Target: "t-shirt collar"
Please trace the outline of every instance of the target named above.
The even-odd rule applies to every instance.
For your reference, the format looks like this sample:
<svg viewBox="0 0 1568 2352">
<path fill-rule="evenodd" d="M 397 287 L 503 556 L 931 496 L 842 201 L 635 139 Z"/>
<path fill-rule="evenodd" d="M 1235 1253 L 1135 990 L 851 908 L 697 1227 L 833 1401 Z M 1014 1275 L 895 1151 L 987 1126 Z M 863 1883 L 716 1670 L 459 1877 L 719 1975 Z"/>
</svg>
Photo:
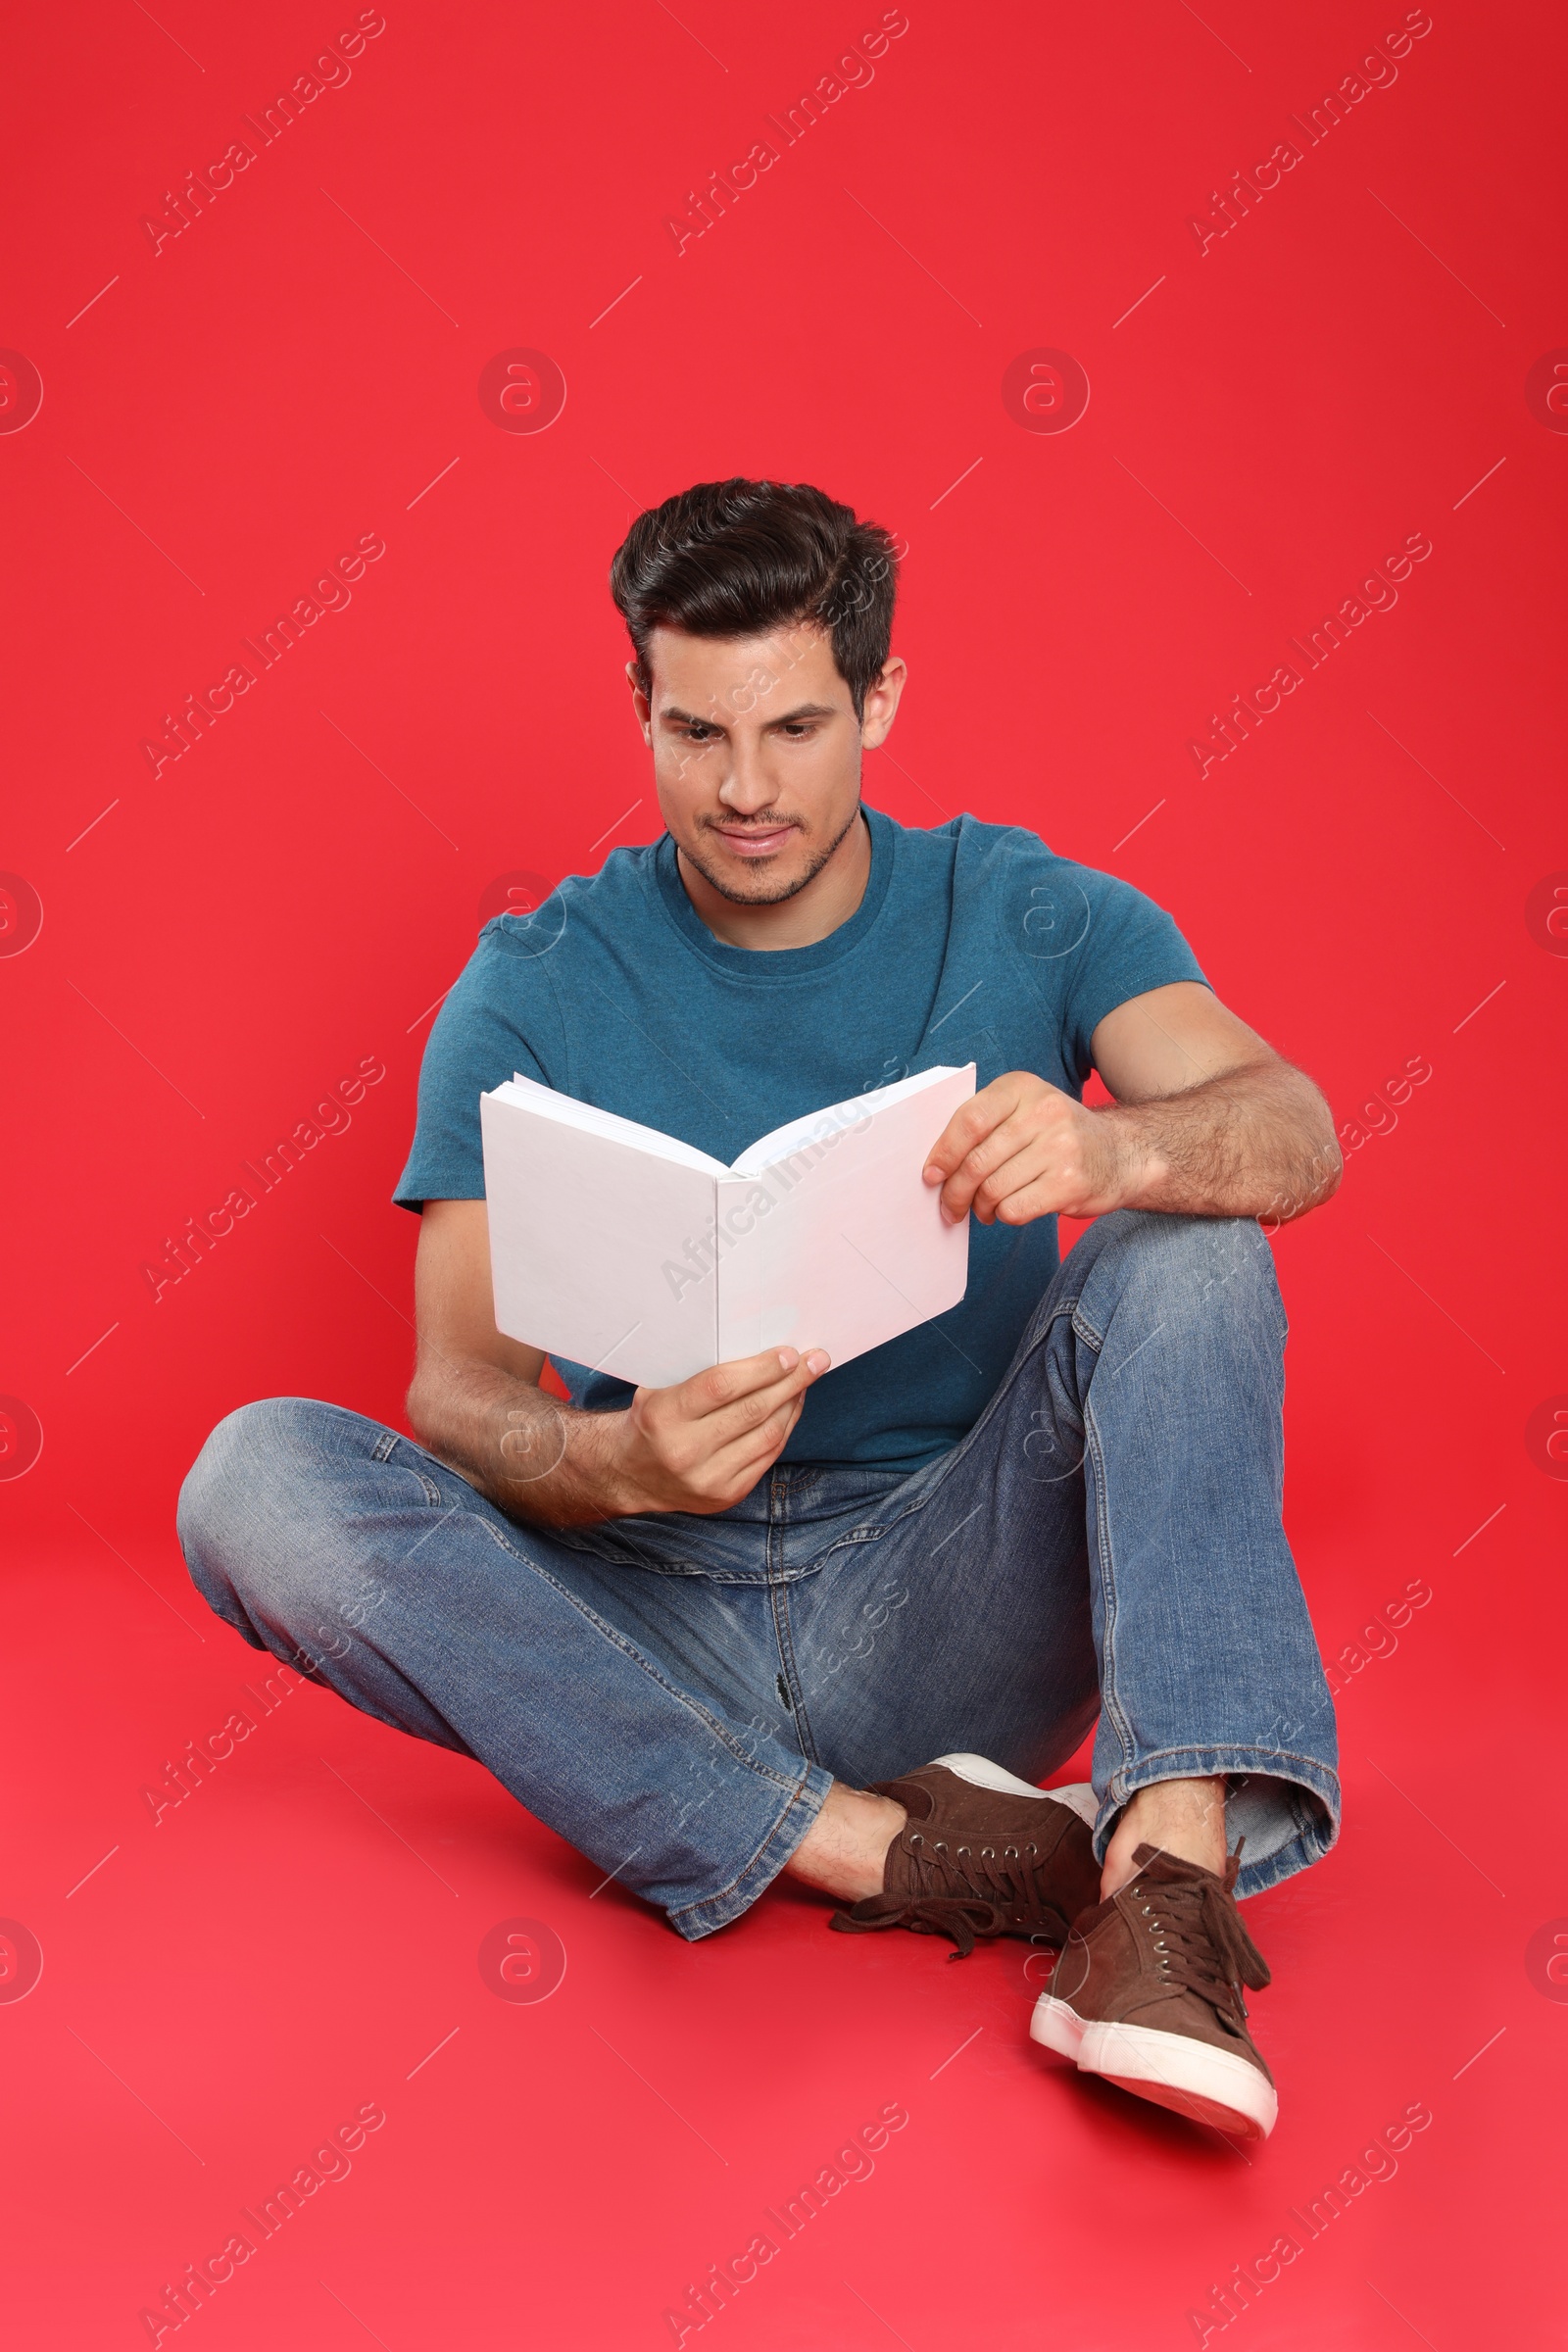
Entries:
<svg viewBox="0 0 1568 2352">
<path fill-rule="evenodd" d="M 855 914 L 823 939 L 803 948 L 763 951 L 735 947 L 716 938 L 695 910 L 679 875 L 675 842 L 667 832 L 657 842 L 652 867 L 660 905 L 687 945 L 725 974 L 762 986 L 816 973 L 857 950 L 876 922 L 889 889 L 895 863 L 898 827 L 889 817 L 861 803 L 870 837 L 871 865 L 863 897 Z"/>
</svg>

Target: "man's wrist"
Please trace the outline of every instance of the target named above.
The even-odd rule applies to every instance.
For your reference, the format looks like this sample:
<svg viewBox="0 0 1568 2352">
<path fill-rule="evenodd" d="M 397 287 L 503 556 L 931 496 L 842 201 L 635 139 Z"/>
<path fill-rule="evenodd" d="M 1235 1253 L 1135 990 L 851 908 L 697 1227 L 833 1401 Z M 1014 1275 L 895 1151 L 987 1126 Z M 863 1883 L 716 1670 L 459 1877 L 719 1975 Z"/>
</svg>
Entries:
<svg viewBox="0 0 1568 2352">
<path fill-rule="evenodd" d="M 1096 1107 L 1094 1113 L 1109 1146 L 1110 1173 L 1105 1189 L 1110 1208 L 1143 1208 L 1154 1206 L 1169 1170 L 1152 1131 L 1152 1124 L 1142 1104 L 1111 1104 Z"/>
</svg>

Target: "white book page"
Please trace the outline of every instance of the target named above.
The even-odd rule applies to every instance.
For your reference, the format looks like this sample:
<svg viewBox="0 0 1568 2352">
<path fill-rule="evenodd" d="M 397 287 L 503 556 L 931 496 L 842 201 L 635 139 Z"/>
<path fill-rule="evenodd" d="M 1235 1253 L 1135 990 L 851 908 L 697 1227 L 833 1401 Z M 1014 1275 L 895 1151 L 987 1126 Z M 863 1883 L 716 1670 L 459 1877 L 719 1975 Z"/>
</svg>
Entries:
<svg viewBox="0 0 1568 2352">
<path fill-rule="evenodd" d="M 683 1165 L 701 1168 L 716 1176 L 726 1172 L 722 1163 L 678 1139 L 555 1091 L 519 1073 L 494 1091 L 496 1099 L 511 1102 L 579 1130 L 611 1137 Z"/>
<path fill-rule="evenodd" d="M 729 1173 L 748 1176 L 783 1159 L 796 1151 L 858 1123 L 868 1114 L 917 1094 L 957 1073 L 949 1065 L 939 1065 L 916 1075 L 799 1117 L 765 1134 L 737 1157 Z M 942 1131 L 939 1126 L 931 1140 Z"/>
<path fill-rule="evenodd" d="M 968 1220 L 952 1227 L 941 1218 L 938 1189 L 921 1181 L 927 1154 L 953 1114 L 974 1093 L 974 1064 L 928 1073 L 834 1109 L 854 1111 L 854 1121 L 839 1123 L 816 1113 L 817 1135 L 792 1152 L 778 1152 L 754 1172 L 737 1170 L 717 1185 L 718 1351 L 721 1360 L 779 1345 L 824 1348 L 838 1366 L 956 1304 L 967 1287 Z M 804 1123 L 794 1122 L 762 1143 L 771 1146 Z"/>
<path fill-rule="evenodd" d="M 498 1330 L 523 1344 L 644 1386 L 669 1386 L 716 1362 L 717 1306 L 711 1274 L 717 1163 L 610 1113 L 565 1118 L 544 1108 L 537 1096 L 557 1106 L 566 1100 L 527 1081 L 514 1082 L 480 1098 L 495 1312 Z"/>
</svg>

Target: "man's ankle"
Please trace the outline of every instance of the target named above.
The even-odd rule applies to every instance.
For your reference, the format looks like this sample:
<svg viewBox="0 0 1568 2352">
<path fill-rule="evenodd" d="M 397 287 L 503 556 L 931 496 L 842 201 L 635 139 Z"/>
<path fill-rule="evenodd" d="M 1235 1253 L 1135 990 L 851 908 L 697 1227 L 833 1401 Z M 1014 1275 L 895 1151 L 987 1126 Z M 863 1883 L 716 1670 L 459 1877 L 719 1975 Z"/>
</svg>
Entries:
<svg viewBox="0 0 1568 2352">
<path fill-rule="evenodd" d="M 1133 1856 L 1138 1846 L 1148 1844 L 1223 1877 L 1227 1858 L 1225 1803 L 1226 1782 L 1222 1777 L 1171 1780 L 1153 1783 L 1134 1793 L 1119 1818 L 1106 1850 L 1102 1876 L 1102 1899 L 1111 1896 L 1137 1873 Z"/>
<path fill-rule="evenodd" d="M 835 1781 L 812 1826 L 786 1866 L 787 1873 L 845 1901 L 854 1902 L 883 1890 L 887 1850 L 903 1830 L 907 1817 L 904 1807 L 872 1790 L 859 1790 Z"/>
</svg>

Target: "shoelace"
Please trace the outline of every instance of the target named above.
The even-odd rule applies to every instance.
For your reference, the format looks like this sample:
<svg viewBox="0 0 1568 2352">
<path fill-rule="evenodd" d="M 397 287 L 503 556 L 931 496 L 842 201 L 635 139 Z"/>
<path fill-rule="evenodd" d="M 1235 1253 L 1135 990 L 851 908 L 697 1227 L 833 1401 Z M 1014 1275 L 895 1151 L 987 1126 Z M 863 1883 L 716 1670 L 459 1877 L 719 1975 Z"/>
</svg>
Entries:
<svg viewBox="0 0 1568 2352">
<path fill-rule="evenodd" d="M 1231 1898 L 1240 1867 L 1240 1845 L 1228 1861 L 1222 1886 L 1211 1879 L 1170 1883 L 1138 1878 L 1128 1890 L 1151 1921 L 1165 1979 L 1196 1993 L 1238 2030 L 1249 2014 L 1241 1986 L 1260 1990 L 1272 1982 L 1269 1969 L 1248 1932 Z"/>
<path fill-rule="evenodd" d="M 1066 1939 L 1069 1923 L 1045 1893 L 1040 1880 L 1047 1863 L 1033 1844 L 974 1848 L 966 1843 L 951 1848 L 946 1840 L 928 1840 L 921 1831 L 912 1831 L 905 1843 L 911 1885 L 904 1889 L 875 1895 L 835 1913 L 830 1925 L 843 1932 L 868 1932 L 900 1926 L 950 1936 L 956 1946 L 953 1958 L 969 1957 L 977 1941 L 1007 1934 L 1011 1909 L 1035 1913 L 1042 1923 L 1035 1933 L 1049 1939 L 1054 1923 L 1060 1942 Z"/>
</svg>

